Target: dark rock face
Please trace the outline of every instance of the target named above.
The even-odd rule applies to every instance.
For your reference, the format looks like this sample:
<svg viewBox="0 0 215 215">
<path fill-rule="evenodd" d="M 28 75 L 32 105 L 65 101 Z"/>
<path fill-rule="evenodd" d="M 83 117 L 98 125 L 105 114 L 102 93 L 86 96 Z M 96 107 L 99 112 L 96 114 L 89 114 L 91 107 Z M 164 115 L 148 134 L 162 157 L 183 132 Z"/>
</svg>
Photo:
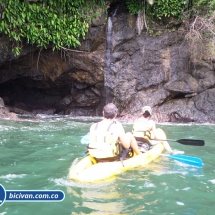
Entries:
<svg viewBox="0 0 215 215">
<path fill-rule="evenodd" d="M 79 109 L 79 111 L 75 111 L 79 115 L 95 115 L 100 103 L 102 93 L 104 89 L 103 79 L 104 57 L 103 49 L 90 52 L 85 51 L 73 52 L 64 53 L 65 57 L 62 57 L 60 52 L 53 52 L 49 50 L 34 53 L 24 56 L 18 60 L 3 64 L 0 69 L 0 96 L 4 99 L 6 106 L 13 107 L 19 106 L 20 103 L 24 104 L 24 110 L 35 113 L 48 113 L 69 114 L 75 110 L 72 109 Z"/>
<path fill-rule="evenodd" d="M 118 106 L 121 119 L 130 120 L 140 115 L 141 106 L 148 105 L 152 106 L 154 111 L 153 119 L 160 122 L 215 122 L 215 72 L 213 66 L 208 64 L 196 65 L 189 61 L 189 55 L 183 31 L 168 32 L 156 37 L 152 37 L 145 33 L 138 35 L 136 29 L 136 17 L 129 15 L 122 5 L 115 5 L 108 18 L 104 15 L 93 23 L 85 40 L 83 40 L 78 50 L 66 50 L 54 52 L 50 49 L 39 51 L 35 48 L 26 46 L 19 57 L 15 58 L 11 51 L 10 44 L 3 35 L 0 39 L 0 53 L 2 57 L 0 61 L 0 96 L 9 110 L 21 114 L 28 113 L 35 114 L 39 113 L 52 114 L 66 114 L 74 116 L 90 116 L 101 115 L 103 105 L 108 102 L 113 102 Z"/>
</svg>

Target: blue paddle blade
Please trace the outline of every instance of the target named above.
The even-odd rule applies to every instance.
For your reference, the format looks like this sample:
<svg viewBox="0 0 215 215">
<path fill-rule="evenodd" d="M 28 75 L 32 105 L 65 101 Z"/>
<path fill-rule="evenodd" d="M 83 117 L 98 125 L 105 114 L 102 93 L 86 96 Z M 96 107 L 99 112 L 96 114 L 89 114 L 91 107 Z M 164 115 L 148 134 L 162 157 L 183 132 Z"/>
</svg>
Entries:
<svg viewBox="0 0 215 215">
<path fill-rule="evenodd" d="M 89 142 L 89 135 L 86 135 L 82 137 L 81 142 L 83 144 L 88 144 Z"/>
<path fill-rule="evenodd" d="M 167 157 L 171 158 L 178 161 L 191 165 L 199 167 L 202 167 L 203 165 L 203 163 L 201 159 L 196 157 L 187 156 L 183 155 L 168 155 Z"/>
</svg>

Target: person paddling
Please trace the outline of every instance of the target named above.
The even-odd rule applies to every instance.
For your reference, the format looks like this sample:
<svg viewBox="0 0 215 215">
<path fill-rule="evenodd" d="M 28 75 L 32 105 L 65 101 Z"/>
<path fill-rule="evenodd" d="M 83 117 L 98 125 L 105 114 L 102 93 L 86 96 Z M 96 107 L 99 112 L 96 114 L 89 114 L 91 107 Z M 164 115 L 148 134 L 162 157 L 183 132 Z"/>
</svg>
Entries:
<svg viewBox="0 0 215 215">
<path fill-rule="evenodd" d="M 131 132 L 127 132 L 126 134 L 122 125 L 119 121 L 116 120 L 118 110 L 116 106 L 112 103 L 108 103 L 110 104 L 105 105 L 103 109 L 103 115 L 104 119 L 101 121 L 92 125 L 90 129 L 90 142 L 88 146 L 88 151 L 90 155 L 98 159 L 113 158 L 113 159 L 118 157 L 122 154 L 124 150 L 127 151 L 131 148 L 136 155 L 142 154 L 138 148 L 138 146 L 136 140 L 132 134 Z M 117 144 L 119 141 L 119 145 Z"/>
<path fill-rule="evenodd" d="M 155 121 L 151 120 L 152 112 L 152 110 L 150 106 L 144 106 L 142 109 L 142 116 L 134 121 L 132 132 L 132 133 L 136 140 L 140 149 L 140 151 L 145 152 L 143 151 L 148 151 L 152 146 L 157 144 L 158 142 L 159 141 L 154 141 L 151 139 L 158 139 L 162 138 L 159 135 L 163 133 L 162 129 L 156 127 Z M 168 153 L 175 154 L 181 154 L 185 153 L 183 151 L 179 151 L 173 150 L 172 149 L 167 141 L 162 141 L 163 144 L 165 149 Z"/>
</svg>

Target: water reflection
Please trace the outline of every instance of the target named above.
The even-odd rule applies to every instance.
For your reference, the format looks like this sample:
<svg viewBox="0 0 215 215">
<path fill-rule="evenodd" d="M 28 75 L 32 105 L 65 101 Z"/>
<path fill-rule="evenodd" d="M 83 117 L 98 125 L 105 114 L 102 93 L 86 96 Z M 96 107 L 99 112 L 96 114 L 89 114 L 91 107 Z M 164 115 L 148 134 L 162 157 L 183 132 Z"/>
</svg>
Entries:
<svg viewBox="0 0 215 215">
<path fill-rule="evenodd" d="M 73 202 L 73 203 L 78 211 L 81 211 L 78 213 L 71 213 L 73 214 L 96 214 L 109 214 L 124 214 L 122 213 L 126 205 L 122 198 L 121 194 L 117 185 L 113 183 L 109 183 L 107 186 L 107 184 L 100 186 L 102 185 L 95 185 L 87 187 L 85 184 L 85 186 L 81 188 L 75 187 L 67 187 L 67 193 L 71 195 L 74 199 L 75 196 L 78 200 Z M 88 208 L 87 213 L 84 212 L 84 208 Z M 93 212 L 89 213 L 89 211 Z"/>
</svg>

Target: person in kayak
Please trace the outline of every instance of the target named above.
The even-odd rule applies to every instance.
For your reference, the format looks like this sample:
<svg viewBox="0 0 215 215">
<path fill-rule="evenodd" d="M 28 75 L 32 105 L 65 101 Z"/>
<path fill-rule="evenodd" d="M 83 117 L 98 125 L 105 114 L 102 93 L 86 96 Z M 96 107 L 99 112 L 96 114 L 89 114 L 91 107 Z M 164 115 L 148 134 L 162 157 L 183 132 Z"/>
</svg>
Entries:
<svg viewBox="0 0 215 215">
<path fill-rule="evenodd" d="M 151 121 L 152 111 L 152 110 L 150 106 L 144 106 L 142 109 L 142 116 L 134 121 L 132 132 L 132 133 L 136 140 L 141 152 L 147 151 L 154 145 L 155 145 L 159 142 L 155 140 L 154 141 L 151 139 L 160 139 L 159 135 L 161 132 L 162 134 L 161 129 L 157 128 L 155 123 L 152 119 Z M 185 153 L 183 151 L 179 151 L 173 150 L 172 149 L 167 141 L 165 141 L 161 142 L 163 143 L 165 149 L 168 153 L 175 154 L 181 154 Z"/>
<path fill-rule="evenodd" d="M 133 133 L 129 132 L 125 133 L 125 131 L 122 125 L 119 121 L 116 120 L 118 110 L 116 106 L 112 103 L 108 103 L 110 104 L 105 105 L 103 109 L 103 115 L 104 119 L 101 121 L 92 125 L 90 129 L 90 141 L 88 147 L 88 154 L 96 158 L 100 159 L 121 157 L 122 159 L 122 153 L 127 152 L 131 149 L 138 155 L 142 153 L 138 150 L 138 146 L 136 140 L 132 134 Z"/>
</svg>

